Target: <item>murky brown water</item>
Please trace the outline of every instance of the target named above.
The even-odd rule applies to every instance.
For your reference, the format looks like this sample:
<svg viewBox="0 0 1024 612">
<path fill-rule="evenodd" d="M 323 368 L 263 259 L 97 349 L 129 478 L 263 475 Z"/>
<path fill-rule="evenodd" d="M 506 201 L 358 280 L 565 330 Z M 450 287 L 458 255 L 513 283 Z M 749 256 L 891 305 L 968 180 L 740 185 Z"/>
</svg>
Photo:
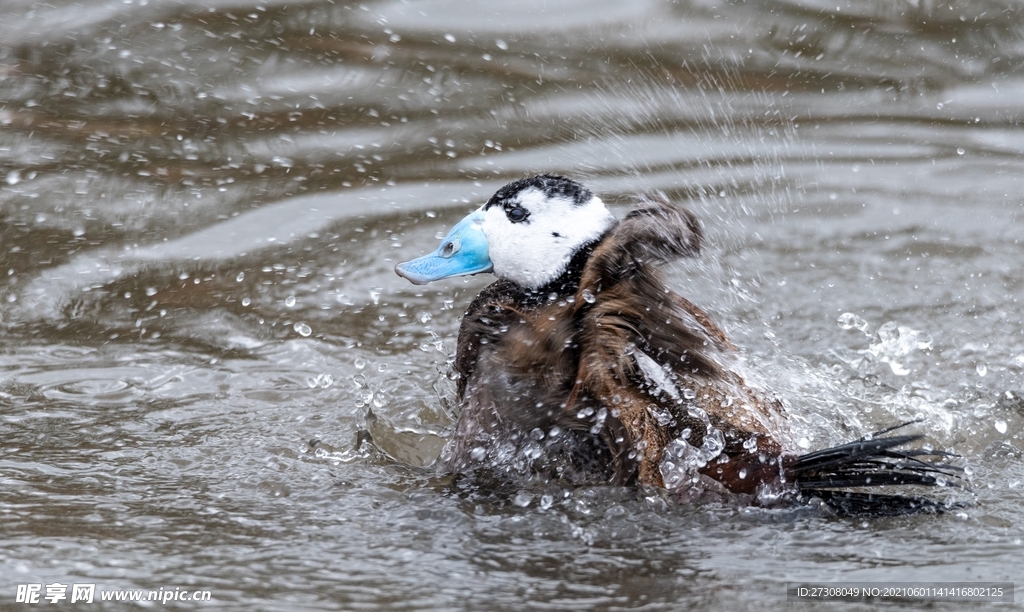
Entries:
<svg viewBox="0 0 1024 612">
<path fill-rule="evenodd" d="M 13 605 L 17 583 L 96 583 L 98 589 L 208 588 L 217 609 L 542 610 L 711 608 L 745 610 L 784 606 L 786 580 L 1024 580 L 1023 442 L 1024 304 L 1024 4 L 1008 1 L 791 0 L 786 2 L 533 0 L 500 7 L 462 0 L 358 3 L 135 0 L 84 3 L 7 0 L 0 8 L 0 571 L 0 607 Z M 973 474 L 969 508 L 944 515 L 865 521 L 828 518 L 814 511 L 673 505 L 654 492 L 625 489 L 457 491 L 427 468 L 447 432 L 443 374 L 463 307 L 489 279 L 474 278 L 415 288 L 393 274 L 393 263 L 434 248 L 438 234 L 508 180 L 543 170 L 581 178 L 622 212 L 635 192 L 662 188 L 701 215 L 713 245 L 703 259 L 672 268 L 673 284 L 724 323 L 753 363 L 784 392 L 801 436 L 815 449 L 909 418 L 922 417 L 935 444 L 959 451 Z M 364 427 L 376 444 L 354 445 Z"/>
</svg>

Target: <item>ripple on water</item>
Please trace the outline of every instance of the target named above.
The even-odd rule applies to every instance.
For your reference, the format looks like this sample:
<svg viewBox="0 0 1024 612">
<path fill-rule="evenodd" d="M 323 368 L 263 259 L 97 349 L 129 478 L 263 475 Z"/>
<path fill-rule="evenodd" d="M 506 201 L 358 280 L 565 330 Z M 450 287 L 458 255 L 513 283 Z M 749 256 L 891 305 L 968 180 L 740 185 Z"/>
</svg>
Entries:
<svg viewBox="0 0 1024 612">
<path fill-rule="evenodd" d="M 131 401 L 145 394 L 133 382 L 119 379 L 88 379 L 62 383 L 43 390 L 43 394 L 48 398 L 56 400 L 75 401 L 91 400 L 106 403 L 119 403 Z"/>
<path fill-rule="evenodd" d="M 148 378 L 152 378 L 152 373 L 145 377 L 145 371 L 122 367 L 117 368 L 83 368 L 52 370 L 20 376 L 18 382 L 35 386 L 38 393 L 51 400 L 79 404 L 125 404 L 137 400 L 146 394 L 145 386 Z"/>
<path fill-rule="evenodd" d="M 13 377 L 17 384 L 22 387 L 20 394 L 38 396 L 66 405 L 83 406 L 97 406 L 128 405 L 147 397 L 179 399 L 204 391 L 211 392 L 216 390 L 223 376 L 210 376 L 209 370 L 183 365 L 176 366 L 165 364 L 158 368 L 147 364 L 135 366 L 85 367 L 62 369 L 49 369 L 21 374 Z"/>
</svg>

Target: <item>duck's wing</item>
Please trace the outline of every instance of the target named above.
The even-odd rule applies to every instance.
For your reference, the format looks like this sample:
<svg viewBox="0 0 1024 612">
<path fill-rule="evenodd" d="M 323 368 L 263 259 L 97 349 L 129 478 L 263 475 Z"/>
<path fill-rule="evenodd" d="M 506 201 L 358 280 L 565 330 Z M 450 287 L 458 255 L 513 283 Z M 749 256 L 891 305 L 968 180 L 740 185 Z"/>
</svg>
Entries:
<svg viewBox="0 0 1024 612">
<path fill-rule="evenodd" d="M 770 479 L 769 471 L 778 472 L 779 466 L 765 464 L 760 455 L 776 458 L 781 452 L 767 419 L 774 406 L 747 387 L 741 377 L 721 364 L 731 358 L 732 347 L 723 331 L 701 309 L 667 288 L 655 266 L 677 258 L 698 254 L 703 239 L 699 224 L 692 214 L 663 200 L 648 200 L 617 224 L 595 249 L 584 269 L 577 297 L 580 345 L 579 394 L 592 396 L 613 409 L 605 425 L 621 433 L 606 433 L 605 438 L 628 438 L 613 451 L 635 458 L 635 477 L 642 483 L 664 486 L 660 466 L 666 446 L 690 430 L 687 443 L 699 448 L 704 446 L 704 435 L 720 429 L 729 462 L 709 465 L 702 472 L 734 490 L 746 489 L 750 483 Z M 666 375 L 678 393 L 662 393 L 663 384 L 652 384 L 652 363 L 654 368 L 666 367 Z M 623 462 L 622 471 L 634 467 Z"/>
<path fill-rule="evenodd" d="M 642 207 L 632 211 L 614 227 L 594 250 L 583 271 L 577 295 L 577 306 L 592 325 L 584 327 L 583 336 L 590 336 L 589 346 L 609 362 L 618 361 L 626 367 L 631 360 L 619 358 L 631 343 L 659 362 L 698 375 L 713 377 L 720 373 L 720 367 L 710 354 L 728 345 L 725 335 L 704 312 L 666 287 L 656 266 L 678 258 L 699 254 L 702 241 L 702 231 L 696 217 L 688 211 L 661 200 L 644 200 Z"/>
<path fill-rule="evenodd" d="M 693 316 L 681 306 L 689 303 L 667 290 L 654 266 L 680 257 L 698 254 L 703 236 L 698 222 L 690 212 L 661 201 L 649 200 L 621 220 L 596 247 L 583 270 L 575 304 L 579 329 L 580 360 L 576 386 L 571 397 L 583 402 L 592 401 L 608 409 L 600 423 L 602 434 L 616 458 L 616 482 L 637 481 L 663 487 L 659 466 L 663 450 L 673 436 L 689 427 L 698 439 L 704 430 L 695 419 L 672 410 L 673 399 L 656 392 L 647 384 L 636 355 L 644 355 L 659 363 L 672 363 L 703 377 L 720 376 L 719 364 L 707 356 L 708 350 L 724 342 L 724 335 L 699 308 Z M 566 410 L 575 411 L 571 403 Z"/>
</svg>

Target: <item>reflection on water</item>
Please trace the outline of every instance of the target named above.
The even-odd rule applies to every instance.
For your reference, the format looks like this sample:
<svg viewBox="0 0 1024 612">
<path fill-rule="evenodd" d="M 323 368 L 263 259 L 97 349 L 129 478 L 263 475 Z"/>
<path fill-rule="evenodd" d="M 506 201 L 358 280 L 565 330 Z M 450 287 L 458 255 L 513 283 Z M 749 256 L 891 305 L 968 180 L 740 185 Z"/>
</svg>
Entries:
<svg viewBox="0 0 1024 612">
<path fill-rule="evenodd" d="M 8 598 L 20 583 L 94 582 L 103 588 L 209 588 L 221 608 L 408 609 L 761 608 L 766 600 L 781 604 L 786 580 L 1020 580 L 1024 342 L 1021 338 L 1022 168 L 1024 9 L 1017 2 L 786 1 L 529 2 L 503 7 L 453 0 L 354 3 L 139 0 L 43 4 L 10 0 L 0 23 L 0 388 L 0 587 Z M 934 444 L 960 451 L 974 475 L 969 509 L 948 515 L 863 522 L 832 520 L 813 511 L 672 505 L 654 491 L 540 488 L 509 492 L 466 489 L 424 468 L 447 435 L 446 372 L 461 310 L 488 279 L 472 278 L 416 289 L 392 274 L 393 264 L 432 247 L 445 229 L 506 181 L 539 171 L 563 172 L 585 181 L 621 211 L 638 191 L 661 189 L 701 215 L 713 246 L 703 259 L 670 269 L 674 285 L 725 323 L 754 365 L 786 395 L 801 445 L 814 449 L 905 419 L 922 418 Z"/>
</svg>

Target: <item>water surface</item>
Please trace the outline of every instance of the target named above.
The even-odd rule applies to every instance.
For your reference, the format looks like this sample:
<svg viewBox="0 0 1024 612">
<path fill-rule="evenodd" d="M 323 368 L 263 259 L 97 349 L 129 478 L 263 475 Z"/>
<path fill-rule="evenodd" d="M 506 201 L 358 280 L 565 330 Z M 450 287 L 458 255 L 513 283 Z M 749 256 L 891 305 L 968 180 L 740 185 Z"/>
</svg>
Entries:
<svg viewBox="0 0 1024 612">
<path fill-rule="evenodd" d="M 101 589 L 208 588 L 218 609 L 426 610 L 759 609 L 784 606 L 787 580 L 1024 580 L 1021 491 L 1024 480 L 1024 339 L 1022 335 L 1024 5 L 1010 1 L 671 2 L 533 1 L 501 8 L 462 0 L 360 3 L 134 0 L 44 3 L 6 0 L 0 36 L 0 599 L 13 603 L 17 583 L 94 583 Z M 701 216 L 711 245 L 702 258 L 669 267 L 671 284 L 722 322 L 755 368 L 783 394 L 794 420 L 794 439 L 813 450 L 915 417 L 932 445 L 961 453 L 972 489 L 951 493 L 968 507 L 942 515 L 868 520 L 834 518 L 812 508 L 766 510 L 725 503 L 678 505 L 656 491 L 610 488 L 463 489 L 427 467 L 449 432 L 447 368 L 462 310 L 489 279 L 480 276 L 415 288 L 393 274 L 393 263 L 432 250 L 447 228 L 506 182 L 536 172 L 561 172 L 585 182 L 623 215 L 638 192 L 662 190 Z"/>
</svg>

